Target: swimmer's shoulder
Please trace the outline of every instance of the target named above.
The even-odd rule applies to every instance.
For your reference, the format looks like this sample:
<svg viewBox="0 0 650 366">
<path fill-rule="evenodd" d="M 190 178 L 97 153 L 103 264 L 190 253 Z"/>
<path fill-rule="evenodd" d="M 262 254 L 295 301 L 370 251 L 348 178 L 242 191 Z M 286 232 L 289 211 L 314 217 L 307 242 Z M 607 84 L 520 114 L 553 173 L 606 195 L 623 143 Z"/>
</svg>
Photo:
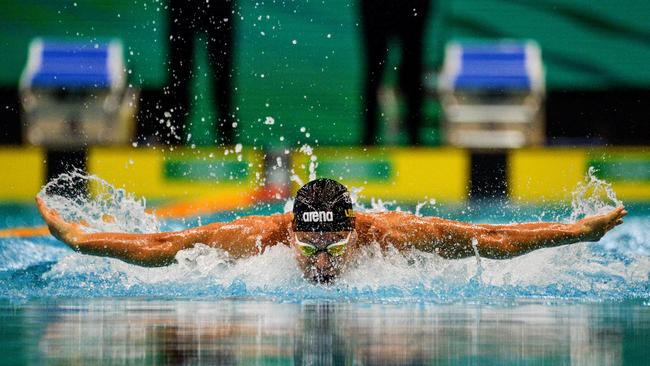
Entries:
<svg viewBox="0 0 650 366">
<path fill-rule="evenodd" d="M 289 235 L 289 229 L 291 225 L 293 217 L 291 213 L 278 213 L 267 216 L 267 218 L 270 228 L 269 228 L 271 232 L 270 235 L 279 241 L 286 241 Z"/>
<path fill-rule="evenodd" d="M 359 212 L 355 213 L 355 220 L 357 225 L 370 225 L 380 223 L 392 222 L 396 221 L 409 220 L 418 217 L 415 215 L 407 212 L 397 211 L 388 211 L 384 212 Z"/>
<path fill-rule="evenodd" d="M 387 212 L 369 213 L 359 212 L 355 214 L 355 227 L 358 237 L 357 244 L 360 246 L 365 246 L 374 243 L 378 243 L 381 245 L 388 234 L 392 231 L 390 227 L 391 218 L 395 216 L 393 212 Z"/>
<path fill-rule="evenodd" d="M 292 213 L 276 213 L 268 216 L 269 220 L 279 225 L 284 226 L 290 225 L 292 221 L 293 217 Z"/>
<path fill-rule="evenodd" d="M 384 212 L 356 213 L 355 218 L 355 227 L 360 236 L 366 236 L 369 238 L 374 238 L 383 237 L 387 234 L 394 231 L 400 231 L 411 226 L 411 224 L 416 224 L 422 222 L 423 218 L 414 214 L 408 212 L 394 211 Z M 426 220 L 436 219 L 437 218 L 429 217 Z"/>
</svg>

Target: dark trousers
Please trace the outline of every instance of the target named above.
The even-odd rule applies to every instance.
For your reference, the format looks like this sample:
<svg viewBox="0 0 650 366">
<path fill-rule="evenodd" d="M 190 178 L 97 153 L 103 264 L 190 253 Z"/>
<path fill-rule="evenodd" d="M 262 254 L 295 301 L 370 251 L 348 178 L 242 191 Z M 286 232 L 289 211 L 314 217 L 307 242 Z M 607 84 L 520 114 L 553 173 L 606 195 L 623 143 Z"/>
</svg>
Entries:
<svg viewBox="0 0 650 366">
<path fill-rule="evenodd" d="M 194 53 L 196 37 L 202 32 L 205 36 L 209 65 L 212 71 L 212 82 L 218 109 L 218 118 L 215 124 L 218 143 L 231 144 L 234 140 L 232 105 L 232 90 L 233 64 L 232 60 L 233 38 L 233 0 L 218 0 L 207 2 L 203 0 L 169 0 L 169 52 L 168 65 L 169 71 L 168 84 L 165 89 L 166 111 L 171 112 L 171 126 L 160 136 L 165 143 L 175 145 L 184 143 L 191 102 L 191 81 L 194 71 Z"/>
<path fill-rule="evenodd" d="M 365 105 L 363 112 L 365 127 L 362 144 L 371 145 L 378 143 L 378 105 L 377 94 L 384 74 L 388 51 L 388 41 L 395 37 L 401 44 L 401 63 L 399 67 L 399 88 L 404 96 L 406 103 L 406 124 L 410 143 L 416 145 L 420 143 L 419 132 L 422 121 L 422 113 L 424 93 L 423 88 L 423 47 L 425 28 L 431 5 L 429 0 L 360 0 L 362 32 L 365 49 L 365 58 L 366 70 L 363 91 Z"/>
</svg>

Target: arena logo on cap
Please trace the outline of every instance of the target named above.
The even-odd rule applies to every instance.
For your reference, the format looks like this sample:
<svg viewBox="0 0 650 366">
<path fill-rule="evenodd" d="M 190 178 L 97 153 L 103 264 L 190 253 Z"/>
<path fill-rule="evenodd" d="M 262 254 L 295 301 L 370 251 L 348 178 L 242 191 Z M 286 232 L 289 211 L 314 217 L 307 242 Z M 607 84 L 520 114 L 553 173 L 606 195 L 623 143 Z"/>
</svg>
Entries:
<svg viewBox="0 0 650 366">
<path fill-rule="evenodd" d="M 329 211 L 312 211 L 310 212 L 305 212 L 302 214 L 302 218 L 304 222 L 332 222 L 333 220 L 333 212 Z"/>
</svg>

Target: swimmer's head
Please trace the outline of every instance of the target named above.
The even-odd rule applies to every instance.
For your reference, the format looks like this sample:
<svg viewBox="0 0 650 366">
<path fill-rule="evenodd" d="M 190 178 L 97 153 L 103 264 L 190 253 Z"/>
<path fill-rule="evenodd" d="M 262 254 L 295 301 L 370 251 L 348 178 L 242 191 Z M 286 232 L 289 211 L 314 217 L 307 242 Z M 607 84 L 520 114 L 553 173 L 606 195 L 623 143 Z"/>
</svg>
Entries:
<svg viewBox="0 0 650 366">
<path fill-rule="evenodd" d="M 308 279 L 321 283 L 331 282 L 341 271 L 349 252 L 347 249 L 356 243 L 355 220 L 350 195 L 346 188 L 336 181 L 329 179 L 319 179 L 310 182 L 303 186 L 298 192 L 294 203 L 292 227 L 292 246 L 296 254 L 297 261 Z"/>
<path fill-rule="evenodd" d="M 296 196 L 293 208 L 293 222 L 292 229 L 296 232 L 326 232 L 349 231 L 354 230 L 354 217 L 351 198 L 345 186 L 331 179 L 322 178 L 309 182 L 299 189 Z"/>
</svg>

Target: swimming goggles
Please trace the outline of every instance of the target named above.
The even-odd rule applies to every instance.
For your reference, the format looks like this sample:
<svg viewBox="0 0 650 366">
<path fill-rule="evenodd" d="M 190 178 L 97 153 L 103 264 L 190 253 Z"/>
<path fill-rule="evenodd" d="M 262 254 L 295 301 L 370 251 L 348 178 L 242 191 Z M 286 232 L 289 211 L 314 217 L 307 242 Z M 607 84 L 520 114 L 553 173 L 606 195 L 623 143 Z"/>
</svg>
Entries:
<svg viewBox="0 0 650 366">
<path fill-rule="evenodd" d="M 321 252 L 326 252 L 333 256 L 338 256 L 344 253 L 351 236 L 352 232 L 349 232 L 345 239 L 329 244 L 325 247 L 318 247 L 314 244 L 300 241 L 296 235 L 295 238 L 299 249 L 303 255 L 310 257 L 315 255 Z"/>
</svg>

